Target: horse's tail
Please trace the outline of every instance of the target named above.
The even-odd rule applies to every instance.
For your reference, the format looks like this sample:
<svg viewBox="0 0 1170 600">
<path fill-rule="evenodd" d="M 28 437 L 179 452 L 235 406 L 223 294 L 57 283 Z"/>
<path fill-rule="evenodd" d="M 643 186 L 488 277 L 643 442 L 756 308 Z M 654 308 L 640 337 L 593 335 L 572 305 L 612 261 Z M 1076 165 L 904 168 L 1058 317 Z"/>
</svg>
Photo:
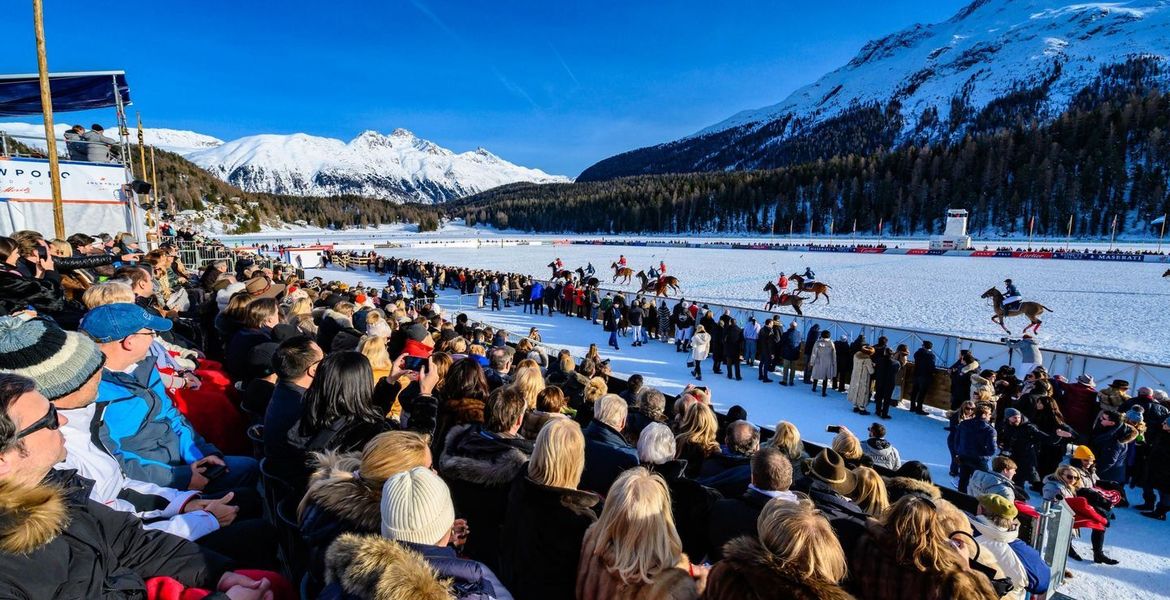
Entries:
<svg viewBox="0 0 1170 600">
<path fill-rule="evenodd" d="M 1054 312 L 1053 310 L 1049 308 L 1044 305 L 1037 303 L 1039 307 L 1046 311 L 1047 312 Z"/>
</svg>

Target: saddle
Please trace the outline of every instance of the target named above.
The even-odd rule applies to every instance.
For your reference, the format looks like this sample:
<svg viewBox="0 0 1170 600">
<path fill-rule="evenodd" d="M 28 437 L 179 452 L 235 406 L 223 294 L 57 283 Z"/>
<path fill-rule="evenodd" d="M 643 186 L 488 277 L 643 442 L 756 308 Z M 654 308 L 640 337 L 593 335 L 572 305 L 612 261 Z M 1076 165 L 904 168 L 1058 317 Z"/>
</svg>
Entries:
<svg viewBox="0 0 1170 600">
<path fill-rule="evenodd" d="M 1003 301 L 1005 310 L 1015 310 L 1019 309 L 1022 303 L 1022 298 L 1018 296 L 1011 296 L 1003 298 L 1005 299 Z"/>
</svg>

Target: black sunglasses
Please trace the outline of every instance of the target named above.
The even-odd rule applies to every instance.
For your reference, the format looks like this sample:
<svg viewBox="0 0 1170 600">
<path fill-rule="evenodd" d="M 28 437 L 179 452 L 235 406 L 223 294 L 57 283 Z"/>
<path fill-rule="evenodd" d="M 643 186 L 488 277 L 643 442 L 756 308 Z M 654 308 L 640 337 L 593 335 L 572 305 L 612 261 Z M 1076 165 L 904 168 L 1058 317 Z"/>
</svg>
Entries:
<svg viewBox="0 0 1170 600">
<path fill-rule="evenodd" d="M 49 402 L 49 408 L 46 414 L 41 418 L 16 434 L 17 439 L 21 439 L 42 429 L 58 430 L 60 423 L 55 405 Z"/>
</svg>

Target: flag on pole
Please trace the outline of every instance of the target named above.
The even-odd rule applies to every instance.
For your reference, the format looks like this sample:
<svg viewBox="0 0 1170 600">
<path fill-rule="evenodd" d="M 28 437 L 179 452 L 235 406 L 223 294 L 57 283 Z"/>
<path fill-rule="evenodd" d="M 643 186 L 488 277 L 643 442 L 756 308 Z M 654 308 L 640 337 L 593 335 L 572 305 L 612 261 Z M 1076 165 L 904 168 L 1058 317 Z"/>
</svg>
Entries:
<svg viewBox="0 0 1170 600">
<path fill-rule="evenodd" d="M 1116 231 L 1117 223 L 1118 216 L 1115 214 L 1112 221 L 1111 230 L 1115 232 Z"/>
<path fill-rule="evenodd" d="M 1034 215 L 1030 217 L 1029 222 L 1029 236 L 1033 236 L 1032 235 L 1034 228 Z"/>
<path fill-rule="evenodd" d="M 857 222 L 856 217 L 853 221 L 853 233 L 855 234 L 857 230 Z"/>
<path fill-rule="evenodd" d="M 878 230 L 879 236 L 882 232 L 884 223 L 884 218 L 879 218 Z"/>
<path fill-rule="evenodd" d="M 1164 215 L 1158 218 L 1151 221 L 1151 225 L 1157 225 L 1161 224 L 1164 225 L 1166 221 L 1167 217 L 1168 216 L 1164 214 Z"/>
<path fill-rule="evenodd" d="M 1067 230 L 1068 228 L 1068 235 L 1071 236 L 1074 220 L 1074 216 L 1070 214 L 1068 225 Z"/>
</svg>

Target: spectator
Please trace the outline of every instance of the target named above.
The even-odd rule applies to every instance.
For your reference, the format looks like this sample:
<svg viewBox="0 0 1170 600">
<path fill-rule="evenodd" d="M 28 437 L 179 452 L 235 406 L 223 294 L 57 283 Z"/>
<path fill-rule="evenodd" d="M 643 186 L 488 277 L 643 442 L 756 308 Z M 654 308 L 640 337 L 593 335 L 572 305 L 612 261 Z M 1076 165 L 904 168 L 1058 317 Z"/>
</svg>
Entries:
<svg viewBox="0 0 1170 600">
<path fill-rule="evenodd" d="M 868 429 L 869 437 L 862 445 L 862 452 L 871 459 L 874 465 L 883 467 L 892 471 L 898 470 L 902 463 L 898 450 L 885 439 L 886 433 L 886 427 L 880 423 L 874 422 Z"/>
<path fill-rule="evenodd" d="M 485 423 L 457 425 L 449 431 L 439 463 L 439 469 L 450 489 L 457 515 L 467 520 L 477 533 L 470 537 L 464 549 L 464 554 L 493 568 L 498 568 L 499 540 L 499 525 L 504 519 L 510 483 L 521 473 L 533 449 L 531 442 L 519 436 L 525 409 L 524 400 L 516 389 L 500 387 L 489 396 Z"/>
<path fill-rule="evenodd" d="M 112 148 L 118 146 L 118 141 L 104 135 L 104 128 L 98 124 L 93 124 L 88 132 L 81 133 L 81 139 L 86 147 L 86 158 L 87 162 L 106 163 L 115 162 L 111 153 Z"/>
<path fill-rule="evenodd" d="M 535 410 L 526 413 L 521 431 L 522 437 L 534 441 L 545 424 L 552 420 L 568 418 L 564 411 L 566 407 L 566 400 L 565 396 L 559 387 L 551 385 L 538 392 Z"/>
<path fill-rule="evenodd" d="M 948 370 L 951 382 L 951 402 L 950 409 L 955 410 L 965 401 L 972 398 L 971 394 L 972 382 L 971 376 L 979 370 L 980 365 L 969 349 L 962 349 L 957 360 Z"/>
<path fill-rule="evenodd" d="M 1005 418 L 997 435 L 999 446 L 1006 455 L 1012 457 L 1019 470 L 1013 470 L 1013 482 L 1020 485 L 1040 483 L 1039 468 L 1040 456 L 1049 446 L 1053 446 L 1053 451 L 1063 455 L 1063 449 L 1066 441 L 1073 437 L 1073 433 L 1064 428 L 1056 429 L 1052 435 L 1041 430 L 1038 426 L 1031 422 L 1017 409 L 1009 408 L 1004 412 Z M 1012 500 L 1013 496 L 1000 493 Z"/>
<path fill-rule="evenodd" d="M 298 422 L 287 432 L 290 445 L 300 454 L 301 482 L 308 474 L 310 453 L 327 451 L 344 452 L 360 451 L 375 436 L 388 430 L 390 426 L 372 403 L 372 372 L 368 360 L 358 352 L 337 352 L 328 355 L 321 361 L 312 380 L 302 398 L 302 409 Z"/>
<path fill-rule="evenodd" d="M 513 380 L 510 374 L 512 367 L 512 357 L 507 349 L 500 347 L 493 347 L 488 354 L 490 367 L 484 370 L 484 376 L 490 390 L 511 384 Z"/>
<path fill-rule="evenodd" d="M 863 529 L 867 514 L 848 497 L 856 490 L 856 478 L 846 466 L 841 456 L 831 449 L 824 449 L 813 460 L 806 476 L 794 482 L 792 489 L 808 496 L 832 524 L 843 547 L 852 547 Z"/>
<path fill-rule="evenodd" d="M 759 429 L 745 420 L 738 420 L 729 424 L 726 429 L 723 452 L 710 456 L 705 460 L 699 475 L 699 482 L 716 489 L 725 497 L 738 497 L 746 491 L 751 479 L 750 461 L 752 456 L 759 450 L 760 438 Z"/>
<path fill-rule="evenodd" d="M 975 538 L 982 550 L 990 554 L 1004 577 L 1012 586 L 1011 592 L 1000 598 L 1010 598 L 1020 600 L 1030 597 L 1025 588 L 1029 587 L 1029 578 L 1042 576 L 1046 581 L 1049 576 L 1045 567 L 1043 574 L 1029 573 L 1020 557 L 1011 545 L 1018 541 L 1019 523 L 1016 518 L 1019 510 L 1010 499 L 994 494 L 985 494 L 977 497 L 979 502 L 976 517 L 969 519 L 976 533 Z M 1043 561 L 1036 553 L 1035 558 L 1043 565 Z"/>
<path fill-rule="evenodd" d="M 845 462 L 847 467 L 851 469 L 863 464 L 869 467 L 873 462 L 863 453 L 861 441 L 846 426 L 836 426 L 839 430 L 834 437 L 831 443 L 830 447 L 841 456 Z"/>
<path fill-rule="evenodd" d="M 1165 520 L 1170 508 L 1170 419 L 1163 421 L 1159 429 L 1149 433 L 1149 449 L 1146 460 L 1144 477 L 1141 478 L 1143 493 L 1143 504 L 1136 507 L 1145 516 L 1159 520 Z"/>
<path fill-rule="evenodd" d="M 890 419 L 889 409 L 898 403 L 893 399 L 895 389 L 900 378 L 902 366 L 897 354 L 890 347 L 886 346 L 876 351 L 873 361 L 874 372 L 873 373 L 875 409 L 875 414 L 882 419 Z"/>
<path fill-rule="evenodd" d="M 1098 397 L 1100 408 L 1105 409 L 1119 410 L 1131 398 L 1128 394 L 1129 382 L 1125 380 L 1118 379 L 1114 379 L 1107 388 L 1098 392 Z"/>
<path fill-rule="evenodd" d="M 756 535 L 738 537 L 727 544 L 725 557 L 711 569 L 703 597 L 708 600 L 847 600 L 853 597 L 839 587 L 847 572 L 845 555 L 828 522 L 808 500 L 794 502 L 783 499 L 772 499 L 764 507 L 757 522 Z"/>
<path fill-rule="evenodd" d="M 754 536 L 756 532 L 756 524 L 761 512 L 771 499 L 778 498 L 794 503 L 799 501 L 799 497 L 789 490 L 793 480 L 793 466 L 778 448 L 764 448 L 751 457 L 751 482 L 742 496 L 718 500 L 711 509 L 708 530 L 710 555 L 713 561 L 721 560 L 725 543 L 743 535 Z"/>
<path fill-rule="evenodd" d="M 895 502 L 880 519 L 870 524 L 858 544 L 848 557 L 851 576 L 851 590 L 860 600 L 899 600 L 905 598 L 919 598 L 925 600 L 941 600 L 955 598 L 992 600 L 997 596 L 984 574 L 974 572 L 967 566 L 968 560 L 952 544 L 934 501 L 919 494 L 910 494 Z"/>
<path fill-rule="evenodd" d="M 821 337 L 821 329 L 819 324 L 814 323 L 806 333 L 806 337 L 802 351 L 804 356 L 804 362 L 805 366 L 803 374 L 803 381 L 806 385 L 812 382 L 811 375 L 811 356 L 815 345 Z"/>
<path fill-rule="evenodd" d="M 971 477 L 966 492 L 970 496 L 978 498 L 984 495 L 991 494 L 1005 498 L 1010 501 L 1015 501 L 1017 496 L 1016 487 L 1013 481 L 1018 469 L 1017 463 L 1013 459 L 1006 456 L 996 456 L 992 461 L 990 470 L 978 470 Z M 1026 495 L 1021 497 L 1022 500 L 1026 499 Z"/>
<path fill-rule="evenodd" d="M 630 443 L 636 445 L 642 430 L 651 423 L 660 423 L 665 422 L 666 418 L 664 414 L 666 398 L 661 391 L 651 388 L 642 388 L 636 397 L 635 402 L 627 417 L 627 425 L 624 432 L 625 436 Z"/>
<path fill-rule="evenodd" d="M 766 446 L 780 449 L 793 465 L 794 472 L 803 475 L 807 462 L 810 460 L 802 442 L 800 433 L 796 426 L 787 421 L 781 421 L 776 424 L 774 436 L 767 442 Z"/>
<path fill-rule="evenodd" d="M 178 411 L 167 394 L 154 361 L 145 359 L 157 332 L 170 330 L 171 322 L 149 314 L 135 304 L 115 303 L 94 308 L 82 319 L 81 328 L 97 342 L 106 360 L 98 395 L 99 406 L 103 411 L 103 444 L 114 449 L 124 471 L 133 478 L 162 486 L 213 492 L 254 485 L 258 476 L 258 464 L 250 457 L 225 456 L 201 437 Z M 222 467 L 222 472 L 210 480 L 203 475 L 206 470 Z"/>
<path fill-rule="evenodd" d="M 30 306 L 43 316 L 59 317 L 68 309 L 60 279 L 53 260 L 43 239 L 39 240 L 31 252 L 19 248 L 17 242 L 7 237 L 0 237 L 0 314 L 9 315 L 28 309 Z M 68 310 L 72 316 L 65 319 L 63 326 L 76 325 L 80 318 L 78 311 Z M 26 273 L 19 266 L 22 262 L 34 265 L 33 269 Z"/>
<path fill-rule="evenodd" d="M 459 558 L 453 544 L 460 545 L 466 536 L 466 524 L 456 520 L 449 492 L 441 479 L 423 466 L 393 475 L 383 486 L 381 504 L 381 536 L 344 534 L 330 547 L 327 559 L 327 580 L 334 581 L 321 597 L 341 597 L 341 590 L 365 598 L 378 597 L 386 585 L 416 586 L 409 597 L 440 598 L 444 592 L 453 598 L 482 600 L 512 598 L 507 590 L 488 567 L 475 561 Z M 411 562 L 416 555 L 420 554 L 429 570 Z"/>
<path fill-rule="evenodd" d="M 501 533 L 500 576 L 518 600 L 538 600 L 573 597 L 583 538 L 587 528 L 598 518 L 593 509 L 600 501 L 598 494 L 577 490 L 584 467 L 584 438 L 578 425 L 569 419 L 555 419 L 545 425 L 537 437 L 531 459 L 524 474 L 514 481 L 509 493 L 508 506 Z"/>
<path fill-rule="evenodd" d="M 875 351 L 873 347 L 864 345 L 850 357 L 851 363 L 851 375 L 848 394 L 849 399 L 853 404 L 853 412 L 866 416 L 870 414 L 867 408 L 871 395 L 874 367 L 873 358 Z"/>
<path fill-rule="evenodd" d="M 672 512 L 684 550 L 688 556 L 706 556 L 708 547 L 706 527 L 712 506 L 721 498 L 719 493 L 684 476 L 685 461 L 676 459 L 675 436 L 668 427 L 661 423 L 651 423 L 644 429 L 637 446 L 640 465 L 662 477 L 670 490 Z"/>
<path fill-rule="evenodd" d="M 698 599 L 706 580 L 708 567 L 693 564 L 682 551 L 682 546 L 674 526 L 667 487 L 663 479 L 639 467 L 625 472 L 614 483 L 598 521 L 590 526 L 583 540 L 576 584 L 576 599 L 581 600 L 607 600 L 613 598 L 669 598 L 683 600 Z"/>
<path fill-rule="evenodd" d="M 252 350 L 258 345 L 272 341 L 272 330 L 279 322 L 279 313 L 277 300 L 270 298 L 257 298 L 248 304 L 244 312 L 243 326 L 230 340 L 226 349 L 224 366 L 234 380 L 247 383 L 253 377 L 246 368 L 248 358 Z"/>
<path fill-rule="evenodd" d="M 859 334 L 854 343 L 850 343 L 847 335 L 842 335 L 833 343 L 837 368 L 837 372 L 833 378 L 834 390 L 844 393 L 848 382 L 852 377 L 853 356 L 865 343 L 864 334 Z"/>
<path fill-rule="evenodd" d="M 989 471 L 991 458 L 997 454 L 996 431 L 990 423 L 991 407 L 982 403 L 975 408 L 975 416 L 957 424 L 955 439 L 955 451 L 958 458 L 959 476 L 957 489 L 966 489 L 972 474 L 979 470 Z"/>
<path fill-rule="evenodd" d="M 1135 427 L 1125 422 L 1121 415 L 1111 410 L 1102 410 L 1091 433 L 1091 447 L 1097 459 L 1097 471 L 1102 479 L 1114 482 L 1126 482 L 1126 458 L 1129 445 L 1135 441 L 1139 432 Z"/>
<path fill-rule="evenodd" d="M 229 573 L 229 559 L 185 540 L 159 531 L 143 529 L 137 517 L 102 505 L 86 497 L 84 481 L 71 472 L 51 469 L 66 455 L 62 436 L 54 431 L 63 421 L 32 380 L 18 375 L 0 374 L 0 459 L 0 496 L 6 500 L 0 510 L 0 519 L 5 525 L 0 536 L 0 586 L 15 598 L 88 598 L 106 596 L 113 591 L 130 596 L 146 597 L 147 579 L 159 576 L 168 577 L 180 585 L 245 595 L 251 588 L 263 593 L 271 589 L 271 580 L 256 581 L 241 573 Z"/>
<path fill-rule="evenodd" d="M 937 367 L 937 359 L 932 349 L 933 345 L 931 341 L 924 340 L 921 348 L 914 353 L 914 362 L 913 381 L 910 404 L 910 412 L 922 415 L 928 414 L 924 408 L 925 400 L 932 388 Z"/>
<path fill-rule="evenodd" d="M 303 411 L 303 396 L 315 377 L 324 356 L 320 348 L 312 339 L 305 336 L 298 336 L 282 342 L 274 354 L 273 365 L 278 379 L 264 416 L 264 453 L 269 467 L 277 474 L 287 479 L 297 478 L 300 483 L 304 483 L 303 455 L 290 444 L 288 434 L 296 425 Z"/>
<path fill-rule="evenodd" d="M 713 410 L 701 403 L 694 403 L 687 408 L 679 425 L 679 432 L 675 439 L 677 449 L 675 457 L 684 461 L 686 476 L 692 479 L 698 477 L 707 458 L 721 453 L 721 449 L 717 441 L 717 420 Z"/>
<path fill-rule="evenodd" d="M 1084 481 L 1080 470 L 1073 465 L 1061 465 L 1054 473 L 1046 476 L 1043 482 L 1043 499 L 1055 502 L 1065 501 L 1073 511 L 1073 529 L 1089 528 L 1091 532 L 1090 537 L 1095 563 L 1114 565 L 1119 561 L 1106 556 L 1103 549 L 1104 545 L 1105 531 L 1109 524 L 1109 520 L 1101 511 L 1109 512 L 1105 506 L 1095 506 L 1085 497 L 1079 491 L 1090 486 Z M 1077 561 L 1083 560 L 1072 546 L 1070 539 L 1069 557 Z"/>
<path fill-rule="evenodd" d="M 705 326 L 700 324 L 696 327 L 694 335 L 688 340 L 691 347 L 691 358 L 690 363 L 693 367 L 693 371 L 694 377 L 698 380 L 702 381 L 702 373 L 701 364 L 709 355 L 710 350 L 711 336 L 707 331 Z"/>
<path fill-rule="evenodd" d="M 485 405 L 489 390 L 484 371 L 478 362 L 469 357 L 454 362 L 444 378 L 443 397 L 439 410 L 431 450 L 436 451 L 446 439 L 447 433 L 455 426 L 465 424 L 483 424 Z"/>
<path fill-rule="evenodd" d="M 723 354 L 727 369 L 728 379 L 732 379 L 734 369 L 734 379 L 741 381 L 740 364 L 744 357 L 745 347 L 744 332 L 737 324 L 734 318 L 729 318 L 723 328 Z"/>
<path fill-rule="evenodd" d="M 800 337 L 796 321 L 792 321 L 781 336 L 779 344 L 778 352 L 783 361 L 783 368 L 780 383 L 783 385 L 790 386 L 794 385 L 795 379 L 796 365 L 800 358 Z"/>
<path fill-rule="evenodd" d="M 829 383 L 837 374 L 837 354 L 832 341 L 830 332 L 824 331 L 818 341 L 813 345 L 811 353 L 808 359 L 806 368 L 812 381 L 812 391 L 816 392 L 818 381 L 824 382 L 821 389 L 821 397 L 826 396 Z"/>
<path fill-rule="evenodd" d="M 299 531 L 308 548 L 308 569 L 310 588 L 317 591 L 324 588 L 325 551 L 342 533 L 378 534 L 381 526 L 380 504 L 383 484 L 392 476 L 416 467 L 431 468 L 432 458 L 425 439 L 415 432 L 392 431 L 375 436 L 360 453 L 315 453 L 313 459 L 316 469 L 306 494 L 298 510 Z"/>
<path fill-rule="evenodd" d="M 871 517 L 877 518 L 888 508 L 889 504 L 888 494 L 884 480 L 874 469 L 862 466 L 856 468 L 852 471 L 858 483 L 852 496 L 859 508 Z"/>
<path fill-rule="evenodd" d="M 753 315 L 748 320 L 747 326 L 743 330 L 745 347 L 744 356 L 749 367 L 755 366 L 754 362 L 758 356 L 757 349 L 758 351 L 757 342 L 762 328 Z"/>
<path fill-rule="evenodd" d="M 1043 366 L 1044 362 L 1042 354 L 1038 344 L 1031 334 L 1024 333 L 1021 339 L 1007 342 L 1009 349 L 1019 352 L 1021 364 L 1019 373 L 1024 376 L 1028 375 L 1038 366 Z"/>
<path fill-rule="evenodd" d="M 638 464 L 637 451 L 622 437 L 621 432 L 625 426 L 627 411 L 625 401 L 615 394 L 606 394 L 598 400 L 593 419 L 583 431 L 585 439 L 585 467 L 580 484 L 582 489 L 604 494 L 621 472 Z"/>
<path fill-rule="evenodd" d="M 86 133 L 85 127 L 79 124 L 73 126 L 63 134 L 68 154 L 68 160 L 75 161 L 84 161 L 88 160 L 87 144 L 82 140 L 82 136 Z"/>
</svg>

